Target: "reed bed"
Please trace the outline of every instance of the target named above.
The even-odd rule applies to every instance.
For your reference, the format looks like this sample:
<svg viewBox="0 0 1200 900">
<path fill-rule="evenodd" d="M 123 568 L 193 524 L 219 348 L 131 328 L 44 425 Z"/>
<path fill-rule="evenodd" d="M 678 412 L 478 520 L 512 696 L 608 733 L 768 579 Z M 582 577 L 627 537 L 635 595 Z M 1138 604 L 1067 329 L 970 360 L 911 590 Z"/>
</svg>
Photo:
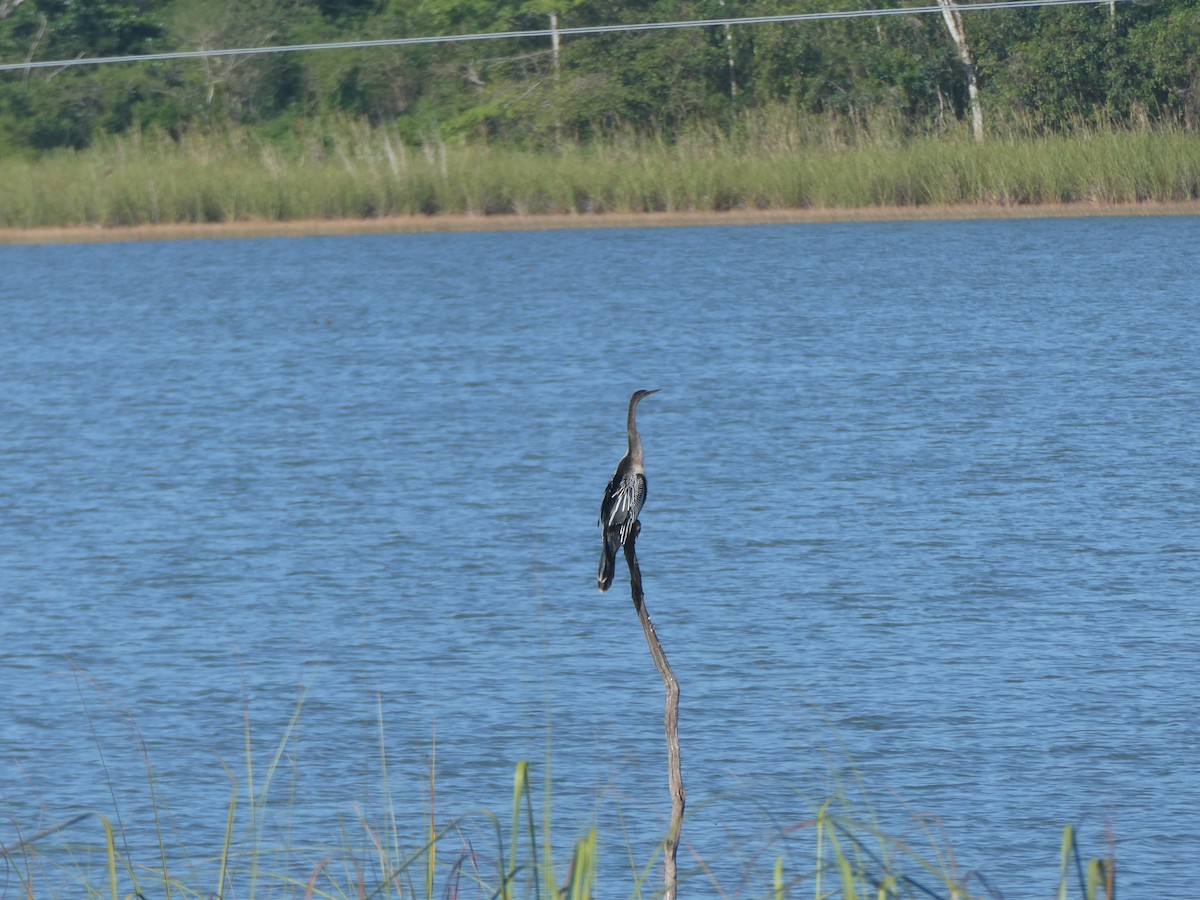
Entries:
<svg viewBox="0 0 1200 900">
<path fill-rule="evenodd" d="M 1167 129 L 1081 129 L 1067 136 L 1030 136 L 1014 133 L 977 145 L 958 129 L 930 136 L 905 136 L 885 127 L 847 130 L 834 123 L 793 120 L 777 122 L 752 121 L 731 129 L 699 129 L 674 139 L 634 134 L 540 150 L 429 139 L 414 147 L 392 129 L 344 119 L 308 124 L 284 139 L 266 140 L 244 128 L 172 138 L 163 132 L 112 137 L 84 151 L 0 160 L 0 227 L 13 229 L 447 216 L 635 214 L 987 205 L 1187 203 L 1200 200 L 1200 140 L 1184 131 Z"/>
<path fill-rule="evenodd" d="M 110 900 L 132 897 L 199 898 L 301 898 L 419 900 L 474 898 L 500 900 L 588 900 L 591 896 L 651 898 L 661 893 L 662 842 L 647 861 L 635 860 L 632 847 L 599 835 L 595 824 L 575 823 L 578 836 L 565 860 L 553 853 L 550 836 L 565 827 L 553 819 L 550 777 L 538 778 L 529 762 L 514 765 L 511 811 L 499 814 L 482 809 L 456 819 L 437 812 L 447 804 L 436 788 L 436 755 L 428 753 L 428 776 L 419 787 L 427 798 L 423 810 L 404 809 L 395 798 L 380 709 L 378 759 L 382 806 L 371 818 L 354 805 L 354 822 L 323 846 L 281 847 L 271 844 L 279 818 L 296 799 L 293 782 L 290 801 L 276 799 L 275 781 L 288 779 L 289 741 L 299 726 L 304 700 L 301 695 L 280 740 L 264 747 L 245 725 L 243 771 L 225 770 L 232 790 L 222 818 L 223 840 L 216 850 L 169 846 L 163 831 L 171 816 L 139 729 L 130 717 L 154 806 L 148 822 L 123 822 L 117 789 L 109 782 L 114 808 L 85 812 L 33 829 L 8 814 L 0 839 L 1 894 L 24 898 L 82 897 Z M 721 884 L 709 862 L 692 851 L 680 870 L 682 893 L 784 900 L 800 897 L 891 900 L 980 900 L 1000 896 L 982 873 L 961 870 L 939 822 L 927 816 L 913 816 L 907 829 L 920 838 L 920 846 L 886 833 L 856 779 L 849 786 L 836 781 L 831 797 L 818 803 L 795 796 L 786 804 L 803 813 L 788 821 L 766 813 L 771 823 L 745 859 L 735 860 L 737 884 Z M 1063 828 L 1056 896 L 1061 900 L 1112 900 L 1117 895 L 1113 850 L 1093 859 L 1083 856 L 1074 828 Z M 131 851 L 126 825 L 157 835 L 157 846 Z M 601 876 L 604 855 L 627 860 L 624 877 Z M 702 803 L 690 812 L 689 821 L 707 814 Z"/>
<path fill-rule="evenodd" d="M 422 900 L 481 898 L 492 900 L 586 900 L 594 896 L 661 897 L 661 847 L 644 863 L 633 861 L 630 849 L 604 841 L 593 826 L 584 828 L 565 861 L 555 856 L 548 836 L 562 824 L 551 822 L 549 783 L 538 786 L 528 763 L 519 761 L 514 770 L 511 817 L 484 810 L 461 819 L 436 818 L 432 775 L 424 825 L 406 834 L 394 808 L 372 821 L 357 813 L 358 834 L 343 833 L 324 846 L 278 847 L 263 836 L 275 803 L 268 794 L 278 759 L 262 774 L 246 771 L 244 788 L 235 781 L 226 813 L 223 844 L 212 857 L 167 847 L 160 832 L 157 852 L 130 852 L 119 815 L 96 812 L 78 814 L 32 833 L 18 831 L 18 840 L 0 848 L 0 863 L 15 897 L 86 897 L 107 900 L 135 897 L 221 898 L 226 897 Z M 740 865 L 744 870 L 734 883 L 721 884 L 708 861 L 694 854 L 680 867 L 682 893 L 782 900 L 801 897 L 888 900 L 978 900 L 1002 896 L 981 872 L 961 870 L 935 821 L 916 822 L 929 847 L 922 849 L 882 832 L 866 809 L 839 794 L 813 808 L 808 817 L 772 827 L 776 834 Z M 1089 859 L 1082 854 L 1075 828 L 1063 827 L 1058 882 L 1054 889 L 1057 900 L 1115 900 L 1116 872 L 1113 852 Z M 628 874 L 616 880 L 600 876 L 600 859 L 606 854 L 627 858 Z M 534 795 L 539 786 L 545 794 L 537 813 Z"/>
</svg>

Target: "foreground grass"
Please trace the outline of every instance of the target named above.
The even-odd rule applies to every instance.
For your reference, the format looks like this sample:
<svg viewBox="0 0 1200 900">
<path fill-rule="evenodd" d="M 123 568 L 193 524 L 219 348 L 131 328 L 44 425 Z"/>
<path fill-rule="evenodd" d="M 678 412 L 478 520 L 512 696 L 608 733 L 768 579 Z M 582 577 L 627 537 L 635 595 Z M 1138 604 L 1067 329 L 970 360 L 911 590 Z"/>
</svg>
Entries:
<svg viewBox="0 0 1200 900">
<path fill-rule="evenodd" d="M 1176 204 L 1200 201 L 1200 138 L 1175 130 L 1080 129 L 1074 136 L 1034 137 L 1013 134 L 978 145 L 959 133 L 913 138 L 882 133 L 822 131 L 811 122 L 773 119 L 750 122 L 733 134 L 704 129 L 676 142 L 633 135 L 603 142 L 564 145 L 556 152 L 534 152 L 481 144 L 448 145 L 434 139 L 417 148 L 406 145 L 392 130 L 347 120 L 317 122 L 286 140 L 266 142 L 245 130 L 186 135 L 177 141 L 164 134 L 132 134 L 77 153 L 61 153 L 34 159 L 0 158 L 0 228 L 18 229 L 366 219 L 448 216 L 567 216 L 885 208 L 985 206 Z"/>
<path fill-rule="evenodd" d="M 629 845 L 607 848 L 628 860 L 628 874 L 616 883 L 597 883 L 605 845 L 594 826 L 583 827 L 565 863 L 555 857 L 549 836 L 563 825 L 552 821 L 549 777 L 538 787 L 528 762 L 515 765 L 510 816 L 482 810 L 450 821 L 437 816 L 436 767 L 431 752 L 425 808 L 416 819 L 394 804 L 380 712 L 379 769 L 384 805 L 374 820 L 355 810 L 357 832 L 346 831 L 332 844 L 320 847 L 273 847 L 266 836 L 280 803 L 271 795 L 277 773 L 286 776 L 289 739 L 301 720 L 302 696 L 266 767 L 255 765 L 254 741 L 247 721 L 244 772 L 225 771 L 232 783 L 219 851 L 205 860 L 197 848 L 171 849 L 162 831 L 171 814 L 160 796 L 144 741 L 134 723 L 135 742 L 144 761 L 153 804 L 151 822 L 128 823 L 138 832 L 157 835 L 157 849 L 132 852 L 112 782 L 113 810 L 82 813 L 37 829 L 26 829 L 10 815 L 0 837 L 0 895 L 32 900 L 43 897 L 134 898 L 397 898 L 403 900 L 486 898 L 493 900 L 589 900 L 591 896 L 648 898 L 662 895 L 662 843 L 647 862 L 635 861 Z M 681 893 L 724 897 L 801 898 L 965 900 L 999 896 L 981 873 L 961 871 L 936 821 L 914 818 L 925 850 L 882 832 L 868 803 L 854 802 L 840 789 L 798 821 L 772 824 L 771 833 L 746 861 L 738 885 L 721 885 L 708 861 L 695 854 L 681 868 Z M 1063 829 L 1057 897 L 1061 900 L 1114 900 L 1115 870 L 1112 856 L 1084 859 L 1072 828 Z M 689 818 L 704 817 L 703 806 Z"/>
<path fill-rule="evenodd" d="M 195 859 L 178 862 L 161 842 L 156 859 L 141 853 L 137 862 L 127 848 L 119 821 L 99 813 L 83 813 L 0 847 L 0 863 L 16 896 L 30 900 L 41 897 L 136 898 L 153 896 L 191 898 L 396 898 L 400 900 L 483 898 L 495 900 L 588 900 L 593 896 L 647 898 L 661 896 L 661 852 L 619 884 L 598 884 L 598 834 L 593 826 L 576 843 L 564 868 L 558 867 L 550 846 L 549 789 L 540 822 L 535 814 L 530 768 L 524 761 L 515 768 L 511 822 L 489 812 L 446 823 L 435 822 L 431 792 L 425 828 L 417 836 L 400 834 L 394 812 L 378 823 L 359 818 L 361 833 L 352 845 L 317 848 L 271 848 L 261 839 L 268 795 L 235 789 L 228 808 L 224 842 L 218 856 L 198 871 Z M 681 893 L 723 897 L 800 898 L 963 900 L 1000 896 L 980 873 L 957 871 L 952 853 L 933 836 L 926 856 L 855 815 L 851 804 L 842 795 L 819 806 L 811 817 L 780 829 L 776 841 L 761 850 L 772 863 L 769 884 L 722 885 L 702 858 L 683 868 Z M 1113 857 L 1083 859 L 1072 827 L 1063 828 L 1059 881 L 1055 896 L 1061 900 L 1113 900 L 1117 894 Z"/>
</svg>

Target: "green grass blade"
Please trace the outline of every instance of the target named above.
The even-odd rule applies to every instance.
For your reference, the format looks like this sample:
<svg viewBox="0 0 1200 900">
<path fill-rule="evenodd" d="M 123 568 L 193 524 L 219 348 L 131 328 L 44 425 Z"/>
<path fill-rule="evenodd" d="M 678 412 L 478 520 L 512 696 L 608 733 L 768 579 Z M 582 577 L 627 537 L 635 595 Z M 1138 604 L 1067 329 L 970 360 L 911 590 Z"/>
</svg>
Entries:
<svg viewBox="0 0 1200 900">
<path fill-rule="evenodd" d="M 259 841 L 258 842 L 259 827 L 257 805 L 255 801 L 253 753 L 248 698 L 243 712 L 244 724 L 244 748 L 248 804 L 249 808 L 251 842 L 250 855 L 250 875 L 248 889 L 249 900 L 254 900 L 257 877 Z"/>
<path fill-rule="evenodd" d="M 1057 900 L 1067 900 L 1067 874 L 1071 849 L 1074 843 L 1074 830 L 1072 825 L 1063 826 L 1060 854 L 1060 875 L 1057 896 Z"/>
<path fill-rule="evenodd" d="M 501 886 L 505 900 L 511 900 L 511 880 L 516 877 L 522 797 L 528 792 L 528 761 L 521 760 L 517 763 L 514 774 L 513 792 L 512 827 L 510 834 L 511 843 L 508 869 Z"/>
<path fill-rule="evenodd" d="M 558 898 L 558 893 L 555 878 L 551 836 L 552 831 L 551 824 L 552 820 L 551 811 L 551 763 L 549 747 L 547 747 L 543 781 L 544 786 L 543 795 L 542 856 L 542 881 L 548 898 Z"/>
<path fill-rule="evenodd" d="M 394 875 L 389 856 L 389 849 L 394 859 L 400 859 L 399 829 L 397 822 L 389 772 L 387 749 L 385 735 L 382 696 L 378 692 L 376 696 L 377 710 L 379 753 L 386 832 L 383 841 L 373 840 L 379 856 L 381 874 L 387 887 L 387 896 L 391 896 Z M 361 819 L 363 827 L 371 834 L 365 819 Z"/>
<path fill-rule="evenodd" d="M 841 845 L 836 834 L 836 829 L 829 828 L 829 840 L 838 869 L 842 885 L 842 893 L 845 900 L 857 900 L 856 882 L 853 863 L 842 850 Z"/>
<path fill-rule="evenodd" d="M 438 834 L 436 824 L 435 806 L 436 794 L 436 739 L 431 752 L 429 767 L 429 807 L 426 852 L 426 863 L 425 896 L 426 900 L 433 900 L 433 889 L 435 874 Z"/>
<path fill-rule="evenodd" d="M 576 845 L 567 882 L 562 893 L 566 896 L 567 900 L 590 900 L 596 873 L 596 850 L 597 830 L 593 827 Z"/>
<path fill-rule="evenodd" d="M 534 888 L 534 900 L 540 900 L 541 894 L 541 887 L 538 872 L 539 861 L 538 854 L 538 843 L 532 801 L 532 791 L 528 778 L 528 766 L 526 763 L 526 772 L 524 792 L 527 825 L 529 837 L 529 850 L 533 875 L 532 879 Z M 555 894 L 550 894 L 552 899 Z"/>
<path fill-rule="evenodd" d="M 239 791 L 239 785 L 234 781 L 227 813 L 227 820 L 219 863 L 216 896 L 217 900 L 225 896 L 225 887 L 228 865 L 228 861 Z"/>
<path fill-rule="evenodd" d="M 111 890 L 112 900 L 119 900 L 116 870 L 116 860 L 113 830 L 109 821 L 104 815 L 97 815 L 103 825 L 105 833 L 107 868 Z"/>
<path fill-rule="evenodd" d="M 826 801 L 817 812 L 816 821 L 816 853 L 815 876 L 815 900 L 822 900 L 822 878 L 824 865 L 823 854 L 823 839 L 825 822 L 829 801 Z"/>
</svg>

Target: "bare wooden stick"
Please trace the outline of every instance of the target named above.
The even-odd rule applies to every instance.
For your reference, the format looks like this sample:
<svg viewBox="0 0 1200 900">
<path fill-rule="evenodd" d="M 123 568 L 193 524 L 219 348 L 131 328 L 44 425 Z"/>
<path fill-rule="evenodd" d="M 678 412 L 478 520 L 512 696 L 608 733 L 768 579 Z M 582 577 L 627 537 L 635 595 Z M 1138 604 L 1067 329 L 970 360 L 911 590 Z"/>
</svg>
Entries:
<svg viewBox="0 0 1200 900">
<path fill-rule="evenodd" d="M 640 569 L 636 555 L 635 542 L 640 530 L 640 523 L 636 522 L 633 531 L 624 544 L 624 551 L 631 578 L 631 596 L 645 635 L 650 652 L 666 688 L 665 727 L 668 752 L 668 775 L 672 806 L 671 820 L 664 844 L 664 900 L 676 900 L 677 865 L 676 858 L 681 832 L 686 796 L 682 781 L 678 727 L 679 687 L 645 607 Z"/>
</svg>

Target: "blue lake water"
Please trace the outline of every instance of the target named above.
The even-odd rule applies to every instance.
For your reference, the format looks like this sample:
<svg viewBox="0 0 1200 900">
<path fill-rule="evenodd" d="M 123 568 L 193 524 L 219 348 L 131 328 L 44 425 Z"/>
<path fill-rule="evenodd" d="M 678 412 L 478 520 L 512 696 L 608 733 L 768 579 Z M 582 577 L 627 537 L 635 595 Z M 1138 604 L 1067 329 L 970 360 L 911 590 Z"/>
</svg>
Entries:
<svg viewBox="0 0 1200 900">
<path fill-rule="evenodd" d="M 88 810 L 121 822 L 138 865 L 157 865 L 152 807 L 158 807 L 173 870 L 195 887 L 211 885 L 236 778 L 238 847 L 248 844 L 248 781 L 260 792 L 286 735 L 259 823 L 262 847 L 365 849 L 392 809 L 419 846 L 432 764 L 439 822 L 456 817 L 480 854 L 495 842 L 481 806 L 509 819 L 514 765 L 527 758 L 539 783 L 550 760 L 555 847 L 560 859 L 592 823 L 600 829 L 600 897 L 630 897 L 668 817 L 661 686 L 630 602 L 623 561 L 612 592 L 596 593 L 599 497 L 624 447 L 625 404 L 635 388 L 661 388 L 640 407 L 649 490 L 639 547 L 648 607 L 682 688 L 681 745 L 689 808 L 680 859 L 687 896 L 766 896 L 777 855 L 801 897 L 813 891 L 814 810 L 832 794 L 929 858 L 950 853 L 972 891 L 1048 897 L 1057 885 L 1061 826 L 1076 825 L 1085 857 L 1115 851 L 1123 896 L 1183 896 L 1194 889 L 1200 734 L 1200 404 L 1197 218 L 1130 218 L 356 237 L 0 248 L 0 845 Z M 99 842 L 91 819 L 46 841 Z M 21 895 L 13 870 L 0 877 L 0 896 Z"/>
</svg>

